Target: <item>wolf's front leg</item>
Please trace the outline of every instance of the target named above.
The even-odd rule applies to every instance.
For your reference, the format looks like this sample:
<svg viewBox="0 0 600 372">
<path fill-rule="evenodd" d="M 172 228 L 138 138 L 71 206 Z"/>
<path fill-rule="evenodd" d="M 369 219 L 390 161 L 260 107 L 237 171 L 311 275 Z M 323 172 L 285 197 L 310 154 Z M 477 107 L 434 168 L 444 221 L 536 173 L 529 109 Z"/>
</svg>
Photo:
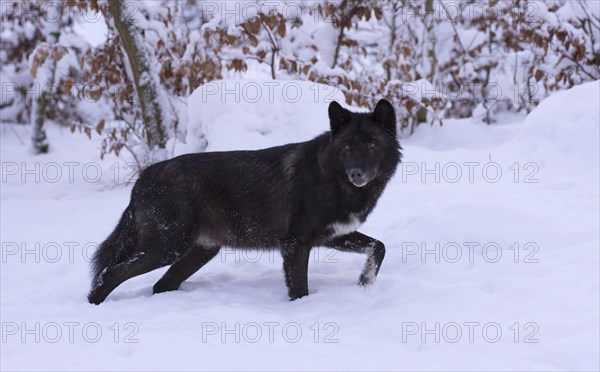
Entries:
<svg viewBox="0 0 600 372">
<path fill-rule="evenodd" d="M 372 283 L 376 278 L 385 255 L 385 245 L 380 241 L 358 232 L 353 232 L 353 233 L 335 238 L 325 243 L 325 246 L 331 248 L 342 251 L 367 254 L 367 260 L 359 279 L 359 285 L 367 285 Z"/>
<path fill-rule="evenodd" d="M 288 240 L 283 240 L 281 244 L 281 251 L 283 258 L 283 263 L 286 283 L 290 300 L 294 300 L 302 297 L 308 295 L 308 280 L 307 276 L 309 257 L 311 247 L 299 243 L 294 239 L 290 239 Z"/>
</svg>

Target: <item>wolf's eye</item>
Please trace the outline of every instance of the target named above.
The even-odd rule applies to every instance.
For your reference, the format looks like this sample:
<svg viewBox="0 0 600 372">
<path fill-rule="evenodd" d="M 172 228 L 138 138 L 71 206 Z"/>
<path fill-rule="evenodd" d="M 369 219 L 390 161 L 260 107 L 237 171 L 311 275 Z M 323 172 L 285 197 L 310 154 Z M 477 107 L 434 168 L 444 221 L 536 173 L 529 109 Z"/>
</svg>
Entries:
<svg viewBox="0 0 600 372">
<path fill-rule="evenodd" d="M 372 142 L 371 142 L 369 143 L 368 144 L 368 148 L 372 149 L 375 148 L 376 144 Z"/>
<path fill-rule="evenodd" d="M 344 147 L 345 150 L 350 150 L 351 148 L 350 144 L 345 144 Z"/>
</svg>

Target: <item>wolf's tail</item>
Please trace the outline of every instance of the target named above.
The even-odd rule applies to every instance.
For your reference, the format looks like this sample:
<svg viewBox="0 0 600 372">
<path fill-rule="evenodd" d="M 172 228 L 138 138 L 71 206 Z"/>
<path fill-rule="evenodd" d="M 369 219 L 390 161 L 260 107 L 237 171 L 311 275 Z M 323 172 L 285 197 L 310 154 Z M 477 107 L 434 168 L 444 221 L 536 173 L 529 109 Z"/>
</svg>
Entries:
<svg viewBox="0 0 600 372">
<path fill-rule="evenodd" d="M 95 252 L 92 259 L 91 268 L 93 279 L 97 279 L 102 272 L 108 267 L 113 266 L 123 261 L 132 255 L 135 251 L 138 239 L 137 234 L 137 230 L 134 218 L 134 209 L 130 203 L 123 213 L 118 224 L 114 230 L 104 242 L 99 247 Z"/>
</svg>

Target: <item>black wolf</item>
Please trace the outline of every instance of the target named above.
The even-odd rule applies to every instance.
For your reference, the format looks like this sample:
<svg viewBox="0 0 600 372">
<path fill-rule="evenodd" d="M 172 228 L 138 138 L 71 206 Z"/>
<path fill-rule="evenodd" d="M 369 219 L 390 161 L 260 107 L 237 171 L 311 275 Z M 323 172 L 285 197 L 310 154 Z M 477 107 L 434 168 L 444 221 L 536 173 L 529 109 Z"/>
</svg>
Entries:
<svg viewBox="0 0 600 372">
<path fill-rule="evenodd" d="M 181 283 L 216 256 L 222 245 L 249 249 L 279 248 L 282 254 L 285 278 L 290 299 L 295 299 L 308 295 L 307 271 L 310 249 L 315 246 L 324 246 L 344 251 L 367 254 L 367 261 L 359 280 L 360 285 L 367 285 L 375 279 L 385 255 L 384 243 L 356 231 L 370 213 L 396 169 L 401 157 L 401 148 L 397 140 L 395 112 L 389 101 L 380 100 L 372 113 L 352 113 L 333 101 L 329 107 L 330 131 L 309 141 L 254 151 L 215 152 L 184 155 L 152 165 L 143 171 L 133 188 L 130 202 L 114 231 L 100 246 L 93 258 L 93 274 L 92 287 L 88 299 L 90 303 L 99 304 L 120 284 L 128 279 L 164 266 L 173 265 L 153 287 L 153 293 L 177 290 Z"/>
</svg>

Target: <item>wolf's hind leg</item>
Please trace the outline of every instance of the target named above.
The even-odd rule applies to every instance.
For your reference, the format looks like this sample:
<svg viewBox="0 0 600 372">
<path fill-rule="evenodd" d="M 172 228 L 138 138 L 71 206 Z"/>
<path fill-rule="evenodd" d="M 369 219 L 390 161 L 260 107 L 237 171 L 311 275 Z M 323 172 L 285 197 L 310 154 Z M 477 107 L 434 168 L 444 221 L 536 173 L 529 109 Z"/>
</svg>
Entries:
<svg viewBox="0 0 600 372">
<path fill-rule="evenodd" d="M 179 289 L 181 283 L 192 275 L 217 255 L 220 249 L 220 246 L 208 246 L 196 244 L 182 257 L 171 266 L 168 270 L 153 287 L 153 293 L 155 294 Z"/>
<path fill-rule="evenodd" d="M 165 265 L 160 259 L 159 255 L 149 253 L 139 252 L 134 255 L 123 262 L 115 265 L 106 267 L 93 281 L 92 288 L 88 296 L 89 302 L 97 305 L 103 302 L 110 293 L 118 286 L 125 281 L 133 277 L 149 272 Z"/>
<path fill-rule="evenodd" d="M 353 232 L 353 233 L 335 238 L 325 243 L 325 246 L 331 248 L 342 251 L 367 254 L 367 260 L 359 279 L 359 285 L 367 285 L 372 283 L 376 278 L 385 255 L 385 245 L 380 241 L 358 232 Z"/>
</svg>

